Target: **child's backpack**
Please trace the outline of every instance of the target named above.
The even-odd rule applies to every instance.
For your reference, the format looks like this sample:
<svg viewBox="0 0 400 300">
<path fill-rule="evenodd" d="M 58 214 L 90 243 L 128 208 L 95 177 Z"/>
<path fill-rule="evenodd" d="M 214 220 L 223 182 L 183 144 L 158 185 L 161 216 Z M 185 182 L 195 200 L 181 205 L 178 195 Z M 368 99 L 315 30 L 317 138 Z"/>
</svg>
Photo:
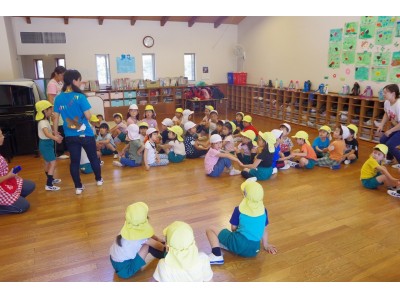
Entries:
<svg viewBox="0 0 400 300">
<path fill-rule="evenodd" d="M 351 95 L 356 96 L 360 95 L 360 85 L 356 82 L 355 82 L 351 91 Z"/>
<path fill-rule="evenodd" d="M 304 82 L 304 87 L 303 92 L 309 92 L 311 89 L 311 82 L 312 81 L 308 80 Z"/>
<path fill-rule="evenodd" d="M 369 98 L 373 97 L 373 91 L 371 87 L 372 86 L 367 86 L 363 93 L 360 96 L 362 97 Z"/>
<path fill-rule="evenodd" d="M 349 85 L 345 84 L 342 86 L 342 89 L 340 93 L 338 94 L 341 95 L 349 95 L 350 93 L 350 89 Z"/>
<path fill-rule="evenodd" d="M 325 86 L 322 82 L 319 86 L 317 91 L 321 94 L 325 94 Z"/>
</svg>

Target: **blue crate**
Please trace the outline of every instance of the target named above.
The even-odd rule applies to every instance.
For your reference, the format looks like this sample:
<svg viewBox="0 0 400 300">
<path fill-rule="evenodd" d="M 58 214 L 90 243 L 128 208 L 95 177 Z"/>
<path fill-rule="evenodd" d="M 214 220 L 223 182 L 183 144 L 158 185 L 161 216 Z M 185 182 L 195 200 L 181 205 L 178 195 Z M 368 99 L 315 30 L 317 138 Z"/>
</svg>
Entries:
<svg viewBox="0 0 400 300">
<path fill-rule="evenodd" d="M 124 99 L 135 98 L 136 98 L 136 91 L 125 91 L 124 94 Z"/>
<path fill-rule="evenodd" d="M 129 106 L 133 104 L 137 104 L 136 99 L 125 99 L 124 102 L 124 106 Z"/>
<path fill-rule="evenodd" d="M 124 106 L 124 100 L 112 100 L 111 103 L 111 107 L 117 107 Z"/>
</svg>

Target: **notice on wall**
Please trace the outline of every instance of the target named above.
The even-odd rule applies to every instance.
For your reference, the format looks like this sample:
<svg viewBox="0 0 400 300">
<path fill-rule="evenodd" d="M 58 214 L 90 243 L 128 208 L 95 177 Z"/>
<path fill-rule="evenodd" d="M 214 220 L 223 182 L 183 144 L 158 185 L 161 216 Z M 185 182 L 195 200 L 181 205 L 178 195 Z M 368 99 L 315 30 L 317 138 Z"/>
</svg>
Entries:
<svg viewBox="0 0 400 300">
<path fill-rule="evenodd" d="M 134 73 L 136 72 L 135 67 L 135 58 L 129 54 L 121 54 L 121 56 L 116 58 L 117 68 L 117 73 Z"/>
</svg>

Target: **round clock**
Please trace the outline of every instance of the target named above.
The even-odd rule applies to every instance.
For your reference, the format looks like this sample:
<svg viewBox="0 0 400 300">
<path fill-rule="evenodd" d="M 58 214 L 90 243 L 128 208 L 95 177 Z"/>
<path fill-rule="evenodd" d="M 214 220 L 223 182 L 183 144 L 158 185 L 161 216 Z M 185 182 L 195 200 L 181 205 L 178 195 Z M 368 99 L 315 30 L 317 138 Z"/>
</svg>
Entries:
<svg viewBox="0 0 400 300">
<path fill-rule="evenodd" d="M 154 41 L 153 37 L 149 36 L 145 36 L 143 39 L 143 45 L 148 48 L 150 48 L 154 45 Z"/>
</svg>

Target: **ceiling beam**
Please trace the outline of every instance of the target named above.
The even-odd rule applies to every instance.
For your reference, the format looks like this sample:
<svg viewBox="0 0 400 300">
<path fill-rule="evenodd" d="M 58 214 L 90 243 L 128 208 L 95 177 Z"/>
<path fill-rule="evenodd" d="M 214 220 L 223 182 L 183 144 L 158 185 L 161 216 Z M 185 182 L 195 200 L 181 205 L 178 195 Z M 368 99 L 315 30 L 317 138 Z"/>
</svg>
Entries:
<svg viewBox="0 0 400 300">
<path fill-rule="evenodd" d="M 219 17 L 214 23 L 214 28 L 218 28 L 222 23 L 222 22 L 229 17 L 225 16 L 221 16 L 223 17 Z"/>
<path fill-rule="evenodd" d="M 160 25 L 163 26 L 164 26 L 169 19 L 171 17 L 163 16 L 160 21 Z"/>
<path fill-rule="evenodd" d="M 98 21 L 99 25 L 103 25 L 104 17 L 98 17 Z"/>
<path fill-rule="evenodd" d="M 24 18 L 26 19 L 27 24 L 31 24 L 31 18 L 29 17 Z"/>
<path fill-rule="evenodd" d="M 188 27 L 192 27 L 195 23 L 196 21 L 199 17 L 198 16 L 194 16 L 190 18 L 188 22 Z"/>
<path fill-rule="evenodd" d="M 130 21 L 131 26 L 134 26 L 136 22 L 136 17 L 132 17 L 131 16 Z"/>
<path fill-rule="evenodd" d="M 68 25 L 69 21 L 69 17 L 64 17 L 64 24 L 67 25 Z"/>
</svg>

